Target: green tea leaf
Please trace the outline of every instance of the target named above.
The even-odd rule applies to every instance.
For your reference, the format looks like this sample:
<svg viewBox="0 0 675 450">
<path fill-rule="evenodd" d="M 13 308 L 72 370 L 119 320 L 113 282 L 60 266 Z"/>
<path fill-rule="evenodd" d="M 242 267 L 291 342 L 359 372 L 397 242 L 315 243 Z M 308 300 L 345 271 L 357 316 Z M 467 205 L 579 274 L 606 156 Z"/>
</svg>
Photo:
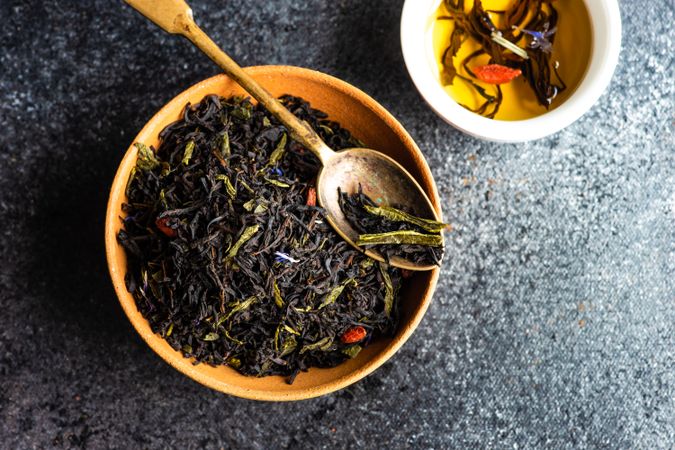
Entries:
<svg viewBox="0 0 675 450">
<path fill-rule="evenodd" d="M 130 172 L 130 173 L 125 189 L 125 194 L 128 198 L 129 196 L 130 188 L 135 176 L 137 171 L 136 167 L 133 167 Z"/>
<path fill-rule="evenodd" d="M 251 117 L 251 111 L 247 106 L 249 105 L 244 105 L 246 106 L 241 106 L 232 110 L 231 114 L 235 117 L 244 121 L 248 121 Z"/>
<path fill-rule="evenodd" d="M 224 333 L 227 339 L 239 345 L 244 345 L 244 342 L 232 337 L 226 329 Z"/>
<path fill-rule="evenodd" d="M 186 355 L 192 354 L 193 350 L 191 346 L 192 345 L 187 344 L 185 345 L 183 345 L 181 349 L 184 352 L 182 353 L 188 354 Z"/>
<path fill-rule="evenodd" d="M 383 263 L 379 263 L 379 268 L 385 284 L 385 294 L 384 302 L 385 304 L 384 309 L 386 316 L 390 318 L 393 305 L 394 297 L 394 290 L 392 282 L 390 276 L 386 267 Z"/>
<path fill-rule="evenodd" d="M 267 167 L 271 167 L 276 166 L 283 156 L 286 148 L 287 136 L 285 132 L 280 139 L 275 149 L 272 153 L 270 157 L 268 162 Z"/>
<path fill-rule="evenodd" d="M 220 336 L 216 333 L 215 332 L 211 332 L 204 336 L 203 339 L 205 341 L 214 341 L 218 340 Z"/>
<path fill-rule="evenodd" d="M 342 348 L 342 353 L 353 359 L 354 358 L 359 354 L 362 349 L 363 348 L 359 345 L 352 345 L 354 346 L 347 347 L 343 349 Z"/>
<path fill-rule="evenodd" d="M 268 209 L 265 205 L 261 203 L 262 204 L 257 205 L 254 210 L 254 214 L 259 214 L 267 210 Z"/>
<path fill-rule="evenodd" d="M 174 323 L 172 322 L 169 326 L 169 327 L 166 332 L 165 337 L 170 337 L 172 333 L 174 327 Z"/>
<path fill-rule="evenodd" d="M 365 245 L 398 244 L 411 244 L 438 247 L 443 246 L 443 237 L 439 234 L 435 235 L 425 234 L 407 230 L 402 230 L 398 231 L 372 234 L 360 234 L 356 244 L 360 246 Z"/>
<path fill-rule="evenodd" d="M 287 325 L 283 325 L 283 329 L 292 334 L 299 335 L 300 335 L 300 333 L 294 329 Z"/>
<path fill-rule="evenodd" d="M 282 298 L 280 290 L 277 283 L 277 282 L 276 278 L 273 283 L 273 291 L 275 302 L 276 305 L 280 308 L 282 308 L 285 304 Z"/>
<path fill-rule="evenodd" d="M 297 342 L 293 336 L 290 336 L 284 340 L 281 353 L 279 356 L 282 357 L 287 355 L 293 352 L 297 347 Z"/>
<path fill-rule="evenodd" d="M 433 220 L 421 218 L 407 213 L 398 209 L 386 206 L 378 207 L 373 207 L 368 205 L 364 205 L 365 210 L 373 215 L 385 218 L 391 221 L 398 222 L 406 222 L 417 226 L 431 233 L 436 233 L 450 226 L 447 224 Z"/>
<path fill-rule="evenodd" d="M 136 167 L 141 170 L 146 171 L 154 169 L 160 165 L 160 161 L 156 157 L 154 152 L 149 147 L 142 143 L 136 143 L 133 145 L 137 148 L 138 152 Z"/>
<path fill-rule="evenodd" d="M 279 347 L 278 345 L 280 332 L 282 328 L 282 324 L 279 324 L 276 329 L 275 332 L 274 341 L 274 345 L 275 351 L 278 351 Z"/>
<path fill-rule="evenodd" d="M 320 349 L 318 350 L 327 351 L 332 345 L 333 341 L 333 337 L 324 337 L 324 338 L 314 343 L 303 346 L 301 350 L 300 349 L 300 354 L 304 354 L 305 352 Z"/>
<path fill-rule="evenodd" d="M 183 164 L 187 166 L 188 165 L 193 153 L 195 145 L 195 142 L 192 140 L 188 141 L 188 142 L 185 147 L 184 154 L 182 161 Z"/>
<path fill-rule="evenodd" d="M 161 162 L 161 166 L 162 168 L 160 173 L 160 177 L 165 177 L 172 171 L 168 162 Z"/>
<path fill-rule="evenodd" d="M 160 201 L 165 209 L 168 209 L 168 205 L 167 203 L 164 189 L 161 189 L 159 195 Z"/>
<path fill-rule="evenodd" d="M 221 157 L 224 159 L 230 156 L 231 152 L 229 134 L 226 130 L 222 137 L 220 148 Z"/>
<path fill-rule="evenodd" d="M 228 176 L 223 174 L 218 174 L 220 175 L 216 175 L 215 179 L 223 182 L 226 189 L 227 194 L 233 199 L 235 198 L 237 192 L 235 187 L 232 184 Z"/>
<path fill-rule="evenodd" d="M 263 127 L 270 127 L 271 125 L 271 123 L 268 117 L 263 117 Z"/>
<path fill-rule="evenodd" d="M 284 188 L 288 188 L 291 186 L 290 185 L 277 180 L 271 179 L 267 177 L 264 177 L 265 181 L 276 186 Z"/>
<path fill-rule="evenodd" d="M 321 303 L 317 309 L 321 309 L 335 302 L 340 296 L 345 288 L 350 284 L 356 284 L 356 281 L 352 278 L 346 280 L 342 283 L 331 290 L 323 299 Z"/>
<path fill-rule="evenodd" d="M 256 199 L 252 199 L 243 204 L 243 208 L 247 211 L 251 212 L 254 208 L 256 203 Z"/>
<path fill-rule="evenodd" d="M 245 229 L 235 243 L 230 249 L 227 255 L 227 258 L 232 258 L 236 256 L 241 246 L 245 244 L 249 240 L 257 233 L 260 227 L 257 223 L 256 225 L 250 226 Z"/>
<path fill-rule="evenodd" d="M 241 302 L 237 303 L 229 312 L 227 315 L 225 320 L 227 320 L 232 316 L 235 314 L 240 312 L 248 308 L 257 300 L 257 296 L 252 296 Z"/>
<path fill-rule="evenodd" d="M 221 315 L 218 320 L 217 320 L 215 324 L 215 328 L 217 328 L 221 326 L 227 319 L 227 316 L 225 315 Z"/>
<path fill-rule="evenodd" d="M 244 181 L 240 179 L 239 182 L 239 184 L 243 186 L 249 193 L 254 194 L 255 194 L 255 191 Z"/>
<path fill-rule="evenodd" d="M 241 365 L 241 361 L 239 358 L 232 356 L 226 360 L 227 365 L 228 365 L 236 369 L 238 369 Z"/>
</svg>

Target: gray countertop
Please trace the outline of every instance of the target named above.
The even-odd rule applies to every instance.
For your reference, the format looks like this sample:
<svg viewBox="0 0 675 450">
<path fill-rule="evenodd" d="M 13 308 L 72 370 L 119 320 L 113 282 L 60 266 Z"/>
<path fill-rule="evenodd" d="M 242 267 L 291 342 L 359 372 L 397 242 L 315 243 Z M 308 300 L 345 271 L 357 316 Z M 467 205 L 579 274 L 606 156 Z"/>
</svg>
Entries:
<svg viewBox="0 0 675 450">
<path fill-rule="evenodd" d="M 610 88 L 580 121 L 548 139 L 521 145 L 499 145 L 468 138 L 446 125 L 426 107 L 406 74 L 398 38 L 402 0 L 268 1 L 192 1 L 199 23 L 243 65 L 286 64 L 309 67 L 340 77 L 370 93 L 401 121 L 425 153 L 438 183 L 447 219 L 456 225 L 433 304 L 410 342 L 375 374 L 338 393 L 300 403 L 260 403 L 229 397 L 202 387 L 169 367 L 145 345 L 126 320 L 109 282 L 103 248 L 103 220 L 109 186 L 121 156 L 139 129 L 161 105 L 189 85 L 218 72 L 214 65 L 183 41 L 163 34 L 120 2 L 25 1 L 3 0 L 0 4 L 0 203 L 0 448 L 296 448 L 302 446 L 330 448 L 672 448 L 675 437 L 675 196 L 673 42 L 673 3 L 669 0 L 621 1 L 624 30 L 622 57 Z"/>
</svg>

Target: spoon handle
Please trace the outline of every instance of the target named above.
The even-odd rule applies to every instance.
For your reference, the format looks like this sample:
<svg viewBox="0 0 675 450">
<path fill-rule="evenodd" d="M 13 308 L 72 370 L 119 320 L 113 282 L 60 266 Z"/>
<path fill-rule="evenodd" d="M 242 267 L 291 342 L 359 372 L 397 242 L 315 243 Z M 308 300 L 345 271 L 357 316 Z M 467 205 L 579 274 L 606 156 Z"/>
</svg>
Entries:
<svg viewBox="0 0 675 450">
<path fill-rule="evenodd" d="M 182 35 L 188 39 L 219 66 L 229 77 L 235 81 L 257 100 L 283 124 L 288 128 L 292 138 L 314 153 L 324 165 L 333 156 L 335 152 L 329 148 L 312 128 L 305 122 L 300 120 L 287 109 L 273 96 L 250 76 L 243 69 L 212 41 L 208 35 L 197 26 L 193 19 L 192 11 L 184 0 L 124 0 L 150 20 L 169 33 Z"/>
</svg>

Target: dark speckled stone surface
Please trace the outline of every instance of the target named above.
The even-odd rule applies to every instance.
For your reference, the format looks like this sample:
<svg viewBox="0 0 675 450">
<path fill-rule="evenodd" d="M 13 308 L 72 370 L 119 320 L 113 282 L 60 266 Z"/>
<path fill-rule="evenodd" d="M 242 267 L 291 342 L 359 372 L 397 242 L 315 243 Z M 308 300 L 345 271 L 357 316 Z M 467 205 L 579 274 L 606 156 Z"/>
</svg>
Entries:
<svg viewBox="0 0 675 450">
<path fill-rule="evenodd" d="M 413 339 L 389 362 L 366 380 L 338 393 L 301 403 L 273 404 L 246 401 L 210 391 L 173 370 L 148 349 L 123 316 L 109 281 L 103 251 L 103 220 L 108 188 L 122 154 L 144 122 L 164 103 L 186 87 L 217 72 L 214 66 L 184 41 L 163 34 L 118 1 L 0 1 L 0 256 L 0 448 L 383 448 L 672 448 L 675 436 L 675 166 L 673 132 L 673 3 L 669 0 L 623 0 L 624 48 L 611 88 L 584 118 L 551 138 L 524 145 L 496 145 L 469 138 L 448 127 L 426 107 L 408 79 L 399 49 L 398 28 L 402 0 L 266 1 L 192 1 L 200 24 L 243 65 L 286 64 L 310 67 L 341 77 L 370 93 L 402 121 L 425 153 L 437 179 L 447 219 L 456 225 L 433 304 Z"/>
</svg>

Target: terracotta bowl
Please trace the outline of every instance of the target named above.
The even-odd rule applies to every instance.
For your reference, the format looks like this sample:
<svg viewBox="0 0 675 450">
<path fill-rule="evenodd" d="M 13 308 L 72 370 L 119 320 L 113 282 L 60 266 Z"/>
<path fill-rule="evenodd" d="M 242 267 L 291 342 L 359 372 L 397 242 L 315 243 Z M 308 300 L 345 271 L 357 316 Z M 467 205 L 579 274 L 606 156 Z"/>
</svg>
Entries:
<svg viewBox="0 0 675 450">
<path fill-rule="evenodd" d="M 112 186 L 106 215 L 105 238 L 108 265 L 116 293 L 125 312 L 134 327 L 151 348 L 173 367 L 193 379 L 213 389 L 244 398 L 279 401 L 307 399 L 329 393 L 345 387 L 368 375 L 390 358 L 408 339 L 421 320 L 429 304 L 439 276 L 439 270 L 417 273 L 406 282 L 401 294 L 401 322 L 397 333 L 394 338 L 374 341 L 355 358 L 331 369 L 312 368 L 307 372 L 301 372 L 290 386 L 282 376 L 254 377 L 241 375 L 233 369 L 225 366 L 213 367 L 203 364 L 196 365 L 169 346 L 167 342 L 152 332 L 149 324 L 139 311 L 132 296 L 125 288 L 124 278 L 127 267 L 125 252 L 116 240 L 123 215 L 121 206 L 125 199 L 125 186 L 137 156 L 135 147 L 130 146 L 119 167 Z M 313 107 L 323 110 L 370 147 L 383 151 L 401 163 L 417 180 L 426 191 L 440 215 L 439 195 L 429 168 L 419 149 L 398 121 L 380 105 L 362 91 L 333 77 L 311 70 L 285 66 L 258 66 L 246 70 L 276 97 L 288 93 L 307 99 Z M 234 82 L 224 75 L 218 75 L 196 84 L 174 98 L 147 123 L 133 141 L 158 146 L 158 134 L 168 124 L 178 119 L 187 103 L 196 103 L 209 93 L 224 96 L 245 95 L 244 91 Z"/>
</svg>

